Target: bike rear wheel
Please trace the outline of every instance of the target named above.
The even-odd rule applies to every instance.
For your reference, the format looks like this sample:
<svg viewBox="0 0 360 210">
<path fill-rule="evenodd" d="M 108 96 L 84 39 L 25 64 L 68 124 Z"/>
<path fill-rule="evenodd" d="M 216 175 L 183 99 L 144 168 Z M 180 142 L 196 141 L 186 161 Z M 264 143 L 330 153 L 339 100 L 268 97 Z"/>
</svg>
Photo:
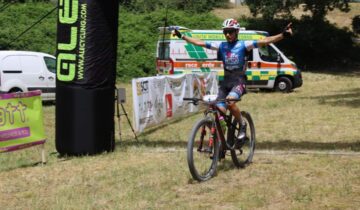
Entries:
<svg viewBox="0 0 360 210">
<path fill-rule="evenodd" d="M 234 163 L 236 167 L 244 167 L 252 162 L 253 154 L 254 156 L 255 146 L 255 127 L 252 119 L 249 113 L 247 112 L 241 111 L 242 118 L 246 123 L 246 135 L 244 139 L 238 141 L 233 150 L 231 150 L 231 155 L 233 162 Z M 238 135 L 240 131 L 240 123 L 233 119 L 232 126 L 232 133 L 231 138 L 235 138 L 234 139 L 235 142 L 237 140 L 235 139 Z"/>
<path fill-rule="evenodd" d="M 216 138 L 216 134 L 214 122 L 209 116 L 197 122 L 194 126 L 189 137 L 187 148 L 187 160 L 190 172 L 193 178 L 198 181 L 205 181 L 209 179 L 215 175 L 217 166 L 219 150 L 219 143 Z"/>
</svg>

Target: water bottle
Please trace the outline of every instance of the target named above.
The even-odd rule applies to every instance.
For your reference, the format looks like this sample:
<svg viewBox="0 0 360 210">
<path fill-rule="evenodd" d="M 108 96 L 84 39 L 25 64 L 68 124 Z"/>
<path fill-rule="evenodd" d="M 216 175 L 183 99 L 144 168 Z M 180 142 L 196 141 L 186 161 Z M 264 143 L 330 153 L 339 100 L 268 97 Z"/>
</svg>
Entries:
<svg viewBox="0 0 360 210">
<path fill-rule="evenodd" d="M 219 117 L 219 119 L 220 125 L 222 129 L 223 133 L 227 132 L 226 131 L 226 123 L 224 118 L 221 114 Z"/>
</svg>

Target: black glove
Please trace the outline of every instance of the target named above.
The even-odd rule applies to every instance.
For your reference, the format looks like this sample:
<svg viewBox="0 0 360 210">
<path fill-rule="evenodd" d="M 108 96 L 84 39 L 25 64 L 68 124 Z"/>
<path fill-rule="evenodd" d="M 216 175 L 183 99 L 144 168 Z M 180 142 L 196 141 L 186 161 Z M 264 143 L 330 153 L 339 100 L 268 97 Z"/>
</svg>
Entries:
<svg viewBox="0 0 360 210">
<path fill-rule="evenodd" d="M 292 32 L 291 34 L 288 30 L 292 28 L 291 27 L 292 23 L 289 23 L 284 29 L 282 33 L 282 34 L 284 38 L 287 38 L 292 36 Z"/>
<path fill-rule="evenodd" d="M 174 35 L 176 36 L 180 39 L 182 39 L 184 35 L 183 35 L 176 29 L 174 29 Z"/>
</svg>

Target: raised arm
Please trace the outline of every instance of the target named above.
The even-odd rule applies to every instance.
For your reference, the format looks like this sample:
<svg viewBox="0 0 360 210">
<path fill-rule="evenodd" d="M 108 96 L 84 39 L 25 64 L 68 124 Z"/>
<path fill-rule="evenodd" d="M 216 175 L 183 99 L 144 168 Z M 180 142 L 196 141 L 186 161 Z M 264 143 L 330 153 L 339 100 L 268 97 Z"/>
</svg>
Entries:
<svg viewBox="0 0 360 210">
<path fill-rule="evenodd" d="M 186 36 L 185 35 L 180 33 L 176 28 L 173 35 L 178 37 L 180 39 L 186 40 L 185 41 L 198 46 L 209 48 L 209 46 L 207 46 L 207 43 L 202 40 Z M 217 50 L 219 49 L 215 46 L 211 46 L 210 45 L 210 49 Z"/>
<path fill-rule="evenodd" d="M 264 45 L 269 45 L 269 44 L 277 42 L 287 37 L 288 37 L 292 36 L 293 32 L 292 31 L 291 24 L 293 23 L 289 23 L 285 28 L 283 32 L 276 35 L 267 37 L 263 39 L 260 40 L 259 39 L 257 43 L 259 47 L 266 46 Z"/>
</svg>

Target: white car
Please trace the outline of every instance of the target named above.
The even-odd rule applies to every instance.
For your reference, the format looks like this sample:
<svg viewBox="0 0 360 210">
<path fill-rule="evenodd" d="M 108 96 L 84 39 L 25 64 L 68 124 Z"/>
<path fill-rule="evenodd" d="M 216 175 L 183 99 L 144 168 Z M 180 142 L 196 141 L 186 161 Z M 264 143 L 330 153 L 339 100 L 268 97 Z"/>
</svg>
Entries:
<svg viewBox="0 0 360 210">
<path fill-rule="evenodd" d="M 56 60 L 54 56 L 44 53 L 39 52 L 21 51 L 0 51 L 0 93 L 19 92 L 23 92 L 35 90 L 41 90 L 42 94 L 42 101 L 51 101 L 55 100 L 55 96 L 56 68 Z"/>
</svg>

